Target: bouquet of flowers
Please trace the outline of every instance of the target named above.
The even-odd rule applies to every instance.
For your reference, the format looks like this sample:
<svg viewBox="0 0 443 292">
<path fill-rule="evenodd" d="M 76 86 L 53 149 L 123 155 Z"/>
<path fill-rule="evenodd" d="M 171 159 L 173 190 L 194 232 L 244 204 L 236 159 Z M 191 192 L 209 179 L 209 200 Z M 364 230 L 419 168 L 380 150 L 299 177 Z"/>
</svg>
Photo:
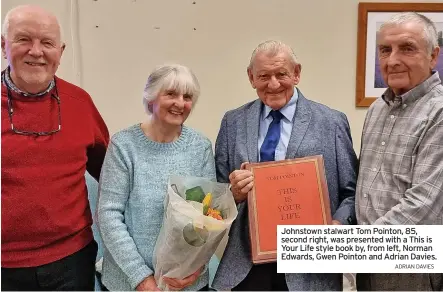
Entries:
<svg viewBox="0 0 443 292">
<path fill-rule="evenodd" d="M 163 281 L 163 277 L 183 279 L 206 265 L 229 229 L 237 214 L 237 208 L 228 184 L 217 183 L 205 178 L 172 176 L 169 180 L 167 193 L 165 197 L 163 224 L 155 246 L 153 260 L 156 281 L 159 288 L 163 290 L 169 289 Z"/>
</svg>

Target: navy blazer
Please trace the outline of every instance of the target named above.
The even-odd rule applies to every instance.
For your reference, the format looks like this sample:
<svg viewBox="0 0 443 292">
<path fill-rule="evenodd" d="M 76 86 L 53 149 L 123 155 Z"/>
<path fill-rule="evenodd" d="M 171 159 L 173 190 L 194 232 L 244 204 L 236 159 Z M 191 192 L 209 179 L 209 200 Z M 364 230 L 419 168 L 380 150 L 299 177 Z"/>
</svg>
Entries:
<svg viewBox="0 0 443 292">
<path fill-rule="evenodd" d="M 345 115 L 324 105 L 308 100 L 298 91 L 299 96 L 293 122 L 293 127 L 286 155 L 286 159 L 317 155 L 323 155 L 330 201 L 331 213 L 332 218 L 339 221 L 343 224 L 353 224 L 355 220 L 355 193 L 357 170 L 357 159 L 352 143 L 349 124 Z M 229 174 L 240 167 L 243 162 L 258 162 L 258 142 L 259 120 L 263 104 L 260 100 L 255 100 L 225 114 L 223 118 L 216 142 L 215 153 L 217 180 L 224 183 L 229 183 Z M 252 266 L 248 222 L 247 200 L 238 205 L 238 216 L 231 228 L 228 242 L 213 282 L 213 287 L 218 290 L 229 290 L 238 285 L 248 274 Z M 289 290 L 342 290 L 343 284 L 343 274 L 286 274 L 286 280 Z"/>
</svg>

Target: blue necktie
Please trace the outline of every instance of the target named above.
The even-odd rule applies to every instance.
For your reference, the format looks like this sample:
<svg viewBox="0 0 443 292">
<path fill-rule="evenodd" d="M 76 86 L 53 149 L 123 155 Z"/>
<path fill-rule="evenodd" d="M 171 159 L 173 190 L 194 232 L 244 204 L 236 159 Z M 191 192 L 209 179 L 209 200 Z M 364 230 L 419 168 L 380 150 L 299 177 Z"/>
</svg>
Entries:
<svg viewBox="0 0 443 292">
<path fill-rule="evenodd" d="M 277 146 L 280 139 L 281 131 L 280 122 L 283 117 L 280 111 L 276 110 L 271 110 L 270 115 L 272 116 L 273 120 L 269 126 L 268 131 L 265 138 L 260 150 L 260 162 L 271 161 L 275 161 L 275 151 Z"/>
</svg>

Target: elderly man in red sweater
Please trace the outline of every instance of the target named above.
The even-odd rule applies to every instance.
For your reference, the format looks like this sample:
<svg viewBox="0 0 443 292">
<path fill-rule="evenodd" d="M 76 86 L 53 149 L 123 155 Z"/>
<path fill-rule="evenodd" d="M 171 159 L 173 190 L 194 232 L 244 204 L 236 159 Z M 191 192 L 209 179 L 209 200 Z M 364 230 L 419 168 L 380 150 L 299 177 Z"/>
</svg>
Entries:
<svg viewBox="0 0 443 292">
<path fill-rule="evenodd" d="M 86 170 L 98 180 L 109 139 L 107 127 L 88 94 L 82 89 L 55 76 L 65 45 L 61 40 L 60 26 L 55 16 L 37 6 L 20 6 L 9 11 L 5 18 L 1 38 L 2 53 L 10 65 L 1 73 L 1 151 L 1 225 L 2 229 L 1 290 L 93 290 L 97 245 L 93 239 L 91 227 L 92 221 L 84 175 Z"/>
</svg>

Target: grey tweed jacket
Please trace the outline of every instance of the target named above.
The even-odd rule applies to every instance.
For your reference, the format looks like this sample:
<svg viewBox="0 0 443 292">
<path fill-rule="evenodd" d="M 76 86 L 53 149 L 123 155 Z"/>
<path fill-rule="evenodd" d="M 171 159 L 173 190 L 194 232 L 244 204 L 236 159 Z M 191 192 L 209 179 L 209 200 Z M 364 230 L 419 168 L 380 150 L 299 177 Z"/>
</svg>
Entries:
<svg viewBox="0 0 443 292">
<path fill-rule="evenodd" d="M 355 220 L 355 190 L 357 170 L 357 159 L 353 149 L 349 126 L 346 116 L 342 113 L 307 99 L 298 91 L 299 96 L 293 122 L 293 127 L 286 155 L 286 159 L 322 154 L 324 159 L 332 217 L 344 224 L 353 224 Z M 241 163 L 246 161 L 253 162 L 258 162 L 258 135 L 260 111 L 263 105 L 260 100 L 255 100 L 225 114 L 221 124 L 215 147 L 215 154 L 217 178 L 221 182 L 229 182 L 229 174 L 233 171 L 240 168 Z M 247 210 L 247 201 L 238 205 L 238 216 L 231 227 L 228 243 L 212 284 L 216 290 L 229 290 L 238 285 L 247 275 L 252 267 Z M 343 284 L 342 274 L 286 274 L 286 280 L 289 290 L 342 290 Z"/>
</svg>

